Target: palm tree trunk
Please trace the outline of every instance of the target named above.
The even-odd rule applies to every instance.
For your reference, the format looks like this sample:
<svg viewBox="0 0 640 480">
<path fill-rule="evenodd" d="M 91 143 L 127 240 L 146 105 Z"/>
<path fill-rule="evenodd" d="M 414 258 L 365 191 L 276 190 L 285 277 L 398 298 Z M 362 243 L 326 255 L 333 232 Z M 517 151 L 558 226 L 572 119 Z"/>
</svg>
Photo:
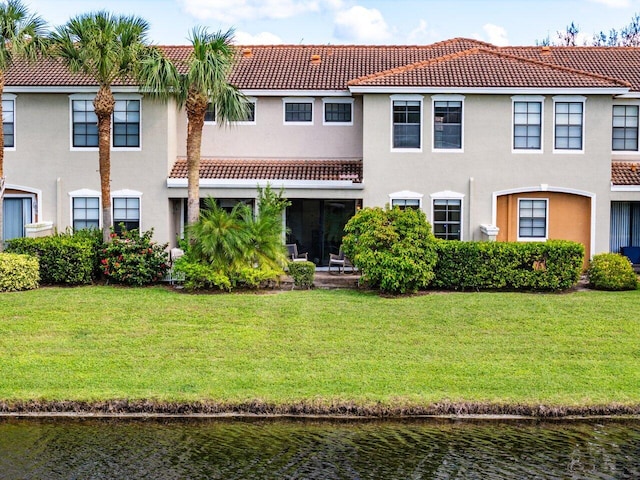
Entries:
<svg viewBox="0 0 640 480">
<path fill-rule="evenodd" d="M 3 210 L 5 186 L 4 165 L 4 134 L 3 127 L 0 127 L 0 252 L 2 252 L 4 248 L 4 225 Z M 1 98 L 4 88 L 5 77 L 3 71 L 0 71 L 0 120 L 3 114 Z"/>
<path fill-rule="evenodd" d="M 190 91 L 186 103 L 186 108 L 188 121 L 187 144 L 188 193 L 187 218 L 188 225 L 192 225 L 198 221 L 199 217 L 199 175 L 201 151 L 202 132 L 208 103 L 208 99 L 206 96 L 194 91 Z"/>
<path fill-rule="evenodd" d="M 110 228 L 112 225 L 111 206 L 110 183 L 110 159 L 111 137 L 111 116 L 114 110 L 115 102 L 113 95 L 109 86 L 100 86 L 93 103 L 95 112 L 98 118 L 99 150 L 99 168 L 101 187 L 101 196 L 103 240 L 107 244 L 110 240 Z"/>
</svg>

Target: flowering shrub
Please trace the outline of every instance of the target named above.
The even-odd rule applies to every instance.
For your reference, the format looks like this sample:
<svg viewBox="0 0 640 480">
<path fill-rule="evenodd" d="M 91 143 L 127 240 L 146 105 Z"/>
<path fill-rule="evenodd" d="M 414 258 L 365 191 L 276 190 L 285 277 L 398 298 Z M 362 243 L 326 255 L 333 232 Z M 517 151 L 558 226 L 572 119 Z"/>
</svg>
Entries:
<svg viewBox="0 0 640 480">
<path fill-rule="evenodd" d="M 120 235 L 111 232 L 111 242 L 103 246 L 100 263 L 103 273 L 108 280 L 117 283 L 140 286 L 156 282 L 162 279 L 168 270 L 168 255 L 166 251 L 167 244 L 157 244 L 151 240 L 153 229 L 140 234 L 137 230 L 128 231 L 124 228 Z"/>
</svg>

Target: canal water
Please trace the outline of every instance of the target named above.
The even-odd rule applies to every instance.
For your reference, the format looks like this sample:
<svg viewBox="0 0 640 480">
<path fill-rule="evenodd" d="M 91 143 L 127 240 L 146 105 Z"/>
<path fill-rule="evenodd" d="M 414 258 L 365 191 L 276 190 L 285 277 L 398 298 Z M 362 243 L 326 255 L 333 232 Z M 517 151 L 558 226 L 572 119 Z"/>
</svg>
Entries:
<svg viewBox="0 0 640 480">
<path fill-rule="evenodd" d="M 640 420 L 607 420 L 573 421 L 414 419 L 405 421 L 278 419 L 102 419 L 36 418 L 0 418 L 0 479 L 390 479 L 640 479 Z"/>
</svg>

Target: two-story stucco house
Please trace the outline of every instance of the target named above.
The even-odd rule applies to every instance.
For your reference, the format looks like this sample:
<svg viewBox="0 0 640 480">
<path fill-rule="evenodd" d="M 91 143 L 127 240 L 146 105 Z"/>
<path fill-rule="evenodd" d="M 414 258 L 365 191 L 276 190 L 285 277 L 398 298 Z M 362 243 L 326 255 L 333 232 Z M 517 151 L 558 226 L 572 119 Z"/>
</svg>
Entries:
<svg viewBox="0 0 640 480">
<path fill-rule="evenodd" d="M 455 39 L 426 46 L 238 46 L 238 60 L 231 79 L 248 97 L 252 105 L 246 120 L 221 129 L 212 110 L 204 126 L 200 179 L 201 197 L 212 196 L 224 207 L 239 201 L 254 204 L 258 185 L 282 188 L 292 204 L 284 215 L 290 238 L 320 266 L 341 243 L 343 226 L 358 207 L 390 204 L 424 210 L 437 236 L 445 239 L 535 241 L 560 238 L 583 242 L 589 255 L 640 244 L 640 157 L 638 142 L 640 98 L 640 49 L 611 47 L 498 47 L 470 39 Z M 90 101 L 98 88 L 82 76 L 68 74 L 56 61 L 48 60 L 34 67 L 18 65 L 8 74 L 3 98 L 7 187 L 4 238 L 25 235 L 25 224 L 50 221 L 58 230 L 100 226 L 96 120 Z M 182 233 L 186 216 L 186 115 L 172 104 L 155 101 L 141 95 L 133 84 L 115 88 L 117 104 L 113 120 L 112 187 L 114 222 L 124 222 L 131 228 L 154 229 L 156 240 L 173 243 Z M 164 47 L 168 55 L 178 61 L 189 54 L 189 47 Z"/>
</svg>

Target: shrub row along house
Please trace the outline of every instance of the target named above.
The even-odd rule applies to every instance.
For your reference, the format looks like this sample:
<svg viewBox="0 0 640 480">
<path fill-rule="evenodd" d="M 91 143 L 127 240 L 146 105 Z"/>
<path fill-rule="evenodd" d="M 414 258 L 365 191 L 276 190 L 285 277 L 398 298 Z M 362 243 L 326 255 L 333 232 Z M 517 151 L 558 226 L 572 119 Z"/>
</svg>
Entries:
<svg viewBox="0 0 640 480">
<path fill-rule="evenodd" d="M 258 185 L 280 188 L 291 202 L 284 219 L 289 230 L 287 243 L 297 243 L 317 265 L 324 265 L 340 244 L 344 225 L 359 207 L 393 205 L 424 210 L 438 238 L 476 240 L 494 237 L 499 241 L 575 240 L 584 244 L 588 255 L 640 244 L 640 153 L 637 148 L 640 99 L 640 49 L 617 47 L 498 47 L 474 40 L 458 38 L 426 46 L 240 46 L 231 80 L 252 102 L 246 120 L 219 129 L 213 108 L 207 114 L 203 135 L 200 194 L 214 198 L 225 208 L 242 201 L 254 205 Z M 17 63 L 7 74 L 3 100 L 7 189 L 4 205 L 4 239 L 25 235 L 25 229 L 101 227 L 96 118 L 92 102 L 98 87 L 85 77 L 68 73 L 64 66 L 49 58 L 33 66 Z M 135 85 L 120 84 L 114 87 L 116 103 L 113 118 L 111 190 L 114 223 L 144 230 L 154 228 L 157 241 L 175 243 L 185 226 L 187 189 L 186 149 L 187 115 L 174 105 L 143 96 Z M 162 47 L 168 56 L 178 61 L 189 56 L 190 46 Z"/>
</svg>

